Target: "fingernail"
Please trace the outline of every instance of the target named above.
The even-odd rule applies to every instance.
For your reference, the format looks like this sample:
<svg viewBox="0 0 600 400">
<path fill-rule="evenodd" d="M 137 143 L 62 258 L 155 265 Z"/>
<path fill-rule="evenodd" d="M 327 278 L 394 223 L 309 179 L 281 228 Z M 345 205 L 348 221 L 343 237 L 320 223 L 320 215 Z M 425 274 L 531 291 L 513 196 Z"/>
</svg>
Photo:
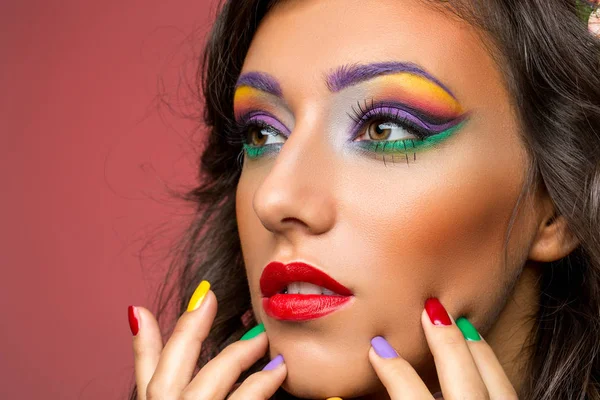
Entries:
<svg viewBox="0 0 600 400">
<path fill-rule="evenodd" d="M 260 324 L 251 329 L 242 336 L 240 340 L 248 340 L 253 338 L 259 335 L 260 333 L 265 332 L 265 328 L 263 323 Z"/>
<path fill-rule="evenodd" d="M 274 369 L 283 363 L 284 360 L 283 359 L 282 355 L 278 355 L 269 362 L 263 369 L 263 371 L 269 371 Z"/>
<path fill-rule="evenodd" d="M 425 309 L 433 325 L 442 325 L 447 326 L 453 324 L 447 312 L 443 306 L 437 298 L 429 298 L 425 303 Z"/>
<path fill-rule="evenodd" d="M 139 331 L 139 313 L 137 309 L 137 308 L 132 305 L 131 304 L 128 308 L 128 319 L 131 332 L 133 336 L 136 336 Z"/>
<path fill-rule="evenodd" d="M 441 399 L 443 400 L 443 396 L 442 392 L 438 392 L 433 395 L 434 399 Z"/>
<path fill-rule="evenodd" d="M 371 340 L 371 344 L 375 351 L 380 357 L 388 359 L 389 358 L 394 358 L 398 357 L 398 353 L 395 350 L 387 341 L 387 340 L 380 336 L 376 336 Z"/>
<path fill-rule="evenodd" d="M 198 286 L 191 297 L 187 309 L 188 312 L 196 310 L 201 304 L 204 299 L 210 288 L 210 283 L 204 279 Z"/>
<path fill-rule="evenodd" d="M 456 320 L 456 324 L 462 333 L 465 339 L 469 341 L 480 341 L 481 337 L 474 326 L 464 317 L 461 317 Z"/>
<path fill-rule="evenodd" d="M 342 398 L 338 397 L 331 397 L 327 399 L 325 400 L 343 400 Z"/>
</svg>

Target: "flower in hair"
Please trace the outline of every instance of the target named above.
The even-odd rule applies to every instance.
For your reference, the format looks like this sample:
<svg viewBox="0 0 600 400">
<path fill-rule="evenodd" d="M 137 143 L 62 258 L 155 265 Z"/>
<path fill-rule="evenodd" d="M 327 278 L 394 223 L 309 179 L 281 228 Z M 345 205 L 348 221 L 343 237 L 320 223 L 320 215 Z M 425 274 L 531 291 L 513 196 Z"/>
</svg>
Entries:
<svg viewBox="0 0 600 400">
<path fill-rule="evenodd" d="M 596 35 L 600 35 L 600 0 L 578 0 L 577 3 L 578 12 L 581 19 L 586 22 L 590 31 L 591 32 Z"/>
<path fill-rule="evenodd" d="M 597 7 L 590 15 L 588 23 L 588 25 L 590 32 L 591 32 L 597 36 L 600 36 L 600 7 Z"/>
</svg>

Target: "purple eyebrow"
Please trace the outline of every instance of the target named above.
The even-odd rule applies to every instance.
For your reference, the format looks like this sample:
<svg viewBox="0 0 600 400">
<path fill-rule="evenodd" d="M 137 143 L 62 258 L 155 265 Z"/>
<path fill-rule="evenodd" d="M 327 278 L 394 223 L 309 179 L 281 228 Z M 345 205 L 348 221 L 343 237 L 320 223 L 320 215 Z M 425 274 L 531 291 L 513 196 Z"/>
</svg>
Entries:
<svg viewBox="0 0 600 400">
<path fill-rule="evenodd" d="M 394 62 L 380 62 L 369 64 L 354 64 L 341 66 L 337 68 L 327 76 L 326 81 L 328 87 L 331 92 L 337 92 L 359 83 L 379 76 L 402 72 L 407 72 L 425 77 L 444 89 L 449 94 L 454 97 L 451 91 L 437 79 L 425 71 L 416 64 L 412 63 Z"/>
<path fill-rule="evenodd" d="M 280 86 L 277 80 L 270 75 L 265 73 L 259 72 L 249 72 L 241 75 L 238 79 L 236 84 L 236 88 L 243 86 L 249 86 L 254 88 L 276 96 L 278 97 L 282 97 L 282 91 Z"/>
</svg>

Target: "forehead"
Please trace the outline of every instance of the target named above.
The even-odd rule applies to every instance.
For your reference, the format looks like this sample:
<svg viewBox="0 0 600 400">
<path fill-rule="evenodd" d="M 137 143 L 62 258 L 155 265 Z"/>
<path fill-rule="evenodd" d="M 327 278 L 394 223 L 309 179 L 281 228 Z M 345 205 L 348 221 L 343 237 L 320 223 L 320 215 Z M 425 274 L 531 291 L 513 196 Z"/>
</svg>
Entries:
<svg viewBox="0 0 600 400">
<path fill-rule="evenodd" d="M 280 3 L 269 12 L 259 27 L 245 60 L 243 71 L 264 71 L 276 77 L 281 83 L 284 91 L 295 88 L 316 91 L 326 91 L 325 77 L 340 65 L 394 60 L 411 62 L 421 65 L 443 81 L 458 86 L 465 80 L 481 80 L 494 73 L 495 68 L 475 29 L 449 13 L 424 1 L 379 0 L 288 0 Z"/>
</svg>

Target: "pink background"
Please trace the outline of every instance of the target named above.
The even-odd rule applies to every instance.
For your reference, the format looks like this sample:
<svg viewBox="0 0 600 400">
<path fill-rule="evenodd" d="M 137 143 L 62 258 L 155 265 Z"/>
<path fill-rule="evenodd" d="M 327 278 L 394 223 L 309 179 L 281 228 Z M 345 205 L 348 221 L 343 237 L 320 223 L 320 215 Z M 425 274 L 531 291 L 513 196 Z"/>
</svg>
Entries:
<svg viewBox="0 0 600 400">
<path fill-rule="evenodd" d="M 0 234 L 0 304 L 2 309 L 0 335 L 0 399 L 125 399 L 133 373 L 131 337 L 125 313 L 129 304 L 148 305 L 166 263 L 167 239 L 174 238 L 190 211 L 166 195 L 165 185 L 178 190 L 194 184 L 196 156 L 194 145 L 201 138 L 190 121 L 181 119 L 158 105 L 158 98 L 164 98 L 178 110 L 189 111 L 185 90 L 177 91 L 180 75 L 191 77 L 216 5 L 214 1 L 105 0 L 101 2 L 26 0 L 0 2 Z"/>
</svg>

